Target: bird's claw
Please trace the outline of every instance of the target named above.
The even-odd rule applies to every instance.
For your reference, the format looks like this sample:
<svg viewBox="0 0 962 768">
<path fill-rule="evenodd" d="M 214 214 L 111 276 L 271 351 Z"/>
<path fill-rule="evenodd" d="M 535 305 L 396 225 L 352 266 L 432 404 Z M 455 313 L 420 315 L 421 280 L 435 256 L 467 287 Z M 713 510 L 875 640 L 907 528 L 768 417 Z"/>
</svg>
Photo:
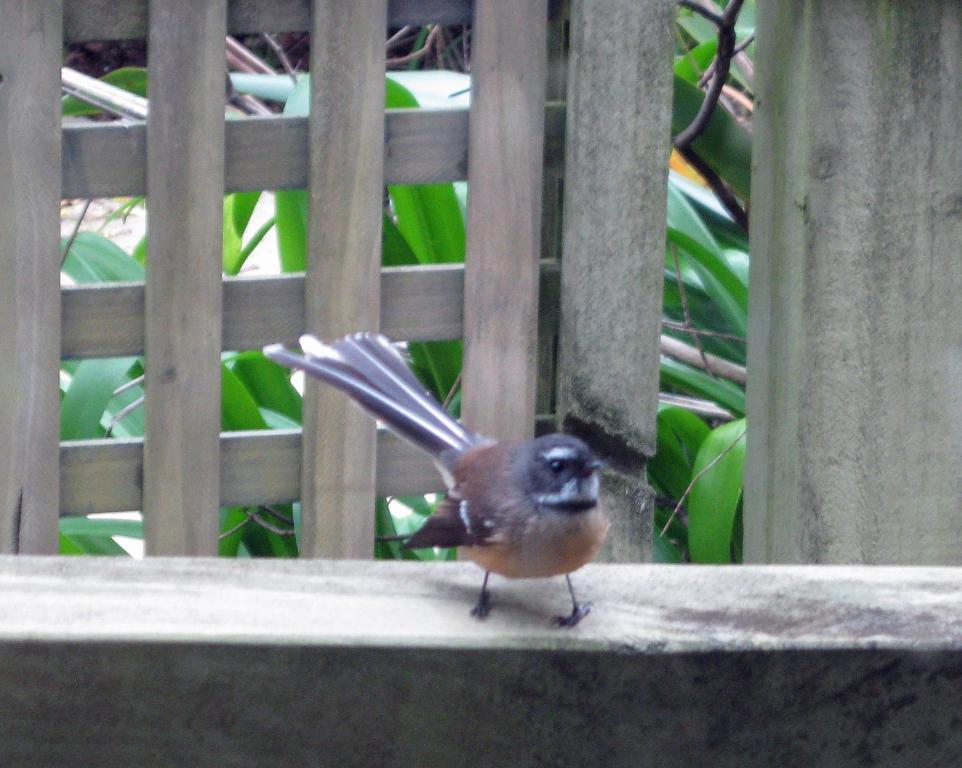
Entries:
<svg viewBox="0 0 962 768">
<path fill-rule="evenodd" d="M 552 624 L 564 628 L 571 628 L 575 626 L 591 611 L 592 603 L 585 602 L 573 607 L 571 614 L 567 616 L 555 616 L 552 620 Z"/>
<path fill-rule="evenodd" d="M 490 601 L 488 593 L 483 593 L 475 606 L 471 610 L 469 614 L 479 620 L 485 619 L 488 615 L 490 611 Z"/>
</svg>

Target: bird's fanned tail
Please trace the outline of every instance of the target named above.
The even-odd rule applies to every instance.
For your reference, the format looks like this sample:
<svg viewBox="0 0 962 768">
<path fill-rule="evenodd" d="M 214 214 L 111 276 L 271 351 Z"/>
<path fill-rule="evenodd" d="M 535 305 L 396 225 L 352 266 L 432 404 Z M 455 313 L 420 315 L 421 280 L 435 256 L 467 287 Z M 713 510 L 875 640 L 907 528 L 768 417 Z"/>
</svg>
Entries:
<svg viewBox="0 0 962 768">
<path fill-rule="evenodd" d="M 321 379 L 349 395 L 364 409 L 436 459 L 448 450 L 457 453 L 484 441 L 481 437 L 466 429 L 444 410 L 434 397 L 427 392 L 410 371 L 401 356 L 386 337 L 370 333 L 357 333 L 328 345 L 311 335 L 302 335 L 300 342 L 306 356 L 294 354 L 278 344 L 266 346 L 263 354 L 281 365 L 304 370 L 308 375 Z"/>
</svg>

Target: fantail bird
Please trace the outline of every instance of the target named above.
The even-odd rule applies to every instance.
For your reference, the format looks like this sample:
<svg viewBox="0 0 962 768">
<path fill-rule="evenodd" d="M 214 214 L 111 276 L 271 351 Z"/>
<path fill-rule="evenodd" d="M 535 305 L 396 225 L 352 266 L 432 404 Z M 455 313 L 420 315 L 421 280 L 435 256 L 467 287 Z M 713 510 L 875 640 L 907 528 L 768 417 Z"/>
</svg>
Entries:
<svg viewBox="0 0 962 768">
<path fill-rule="evenodd" d="M 554 618 L 558 626 L 573 627 L 589 612 L 591 604 L 577 602 L 569 574 L 593 559 L 602 545 L 610 523 L 598 504 L 600 463 L 590 448 L 577 438 L 562 434 L 551 434 L 525 441 L 494 441 L 470 431 L 447 413 L 416 379 L 388 338 L 375 333 L 357 333 L 329 345 L 308 334 L 299 340 L 306 357 L 292 353 L 279 344 L 265 346 L 264 353 L 270 359 L 324 381 L 346 393 L 375 418 L 432 456 L 447 486 L 447 495 L 420 530 L 405 543 L 406 548 L 455 547 L 485 570 L 481 594 L 471 614 L 483 619 L 491 609 L 487 582 L 491 572 L 514 579 L 565 575 L 572 601 L 571 614 Z"/>
</svg>

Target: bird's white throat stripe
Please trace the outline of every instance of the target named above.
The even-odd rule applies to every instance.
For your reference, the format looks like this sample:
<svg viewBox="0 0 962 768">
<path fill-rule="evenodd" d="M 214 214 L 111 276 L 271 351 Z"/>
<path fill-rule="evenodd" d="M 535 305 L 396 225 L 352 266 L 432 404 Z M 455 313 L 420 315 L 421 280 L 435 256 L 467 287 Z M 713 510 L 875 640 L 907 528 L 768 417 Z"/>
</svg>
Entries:
<svg viewBox="0 0 962 768">
<path fill-rule="evenodd" d="M 459 502 L 459 516 L 468 534 L 473 535 L 470 518 L 468 501 L 466 499 Z"/>
<path fill-rule="evenodd" d="M 578 455 L 576 449 L 568 446 L 559 446 L 552 448 L 541 454 L 546 461 L 565 460 L 574 458 Z"/>
<path fill-rule="evenodd" d="M 582 482 L 577 478 L 573 478 L 564 483 L 560 491 L 556 493 L 541 494 L 536 496 L 536 500 L 541 504 L 550 506 L 555 505 L 563 505 L 572 503 L 597 500 L 600 487 L 600 482 L 598 474 L 594 473 Z"/>
</svg>

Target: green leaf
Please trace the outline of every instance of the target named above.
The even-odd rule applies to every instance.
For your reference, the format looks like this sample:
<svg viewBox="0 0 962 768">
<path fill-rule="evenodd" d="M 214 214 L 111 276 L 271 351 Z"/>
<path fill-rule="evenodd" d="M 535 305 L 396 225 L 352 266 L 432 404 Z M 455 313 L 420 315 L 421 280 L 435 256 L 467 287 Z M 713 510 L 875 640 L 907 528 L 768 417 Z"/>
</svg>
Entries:
<svg viewBox="0 0 962 768">
<path fill-rule="evenodd" d="M 695 46 L 676 58 L 674 70 L 675 74 L 696 85 L 714 59 L 717 48 L 717 38 L 713 38 Z"/>
<path fill-rule="evenodd" d="M 716 428 L 703 442 L 693 468 L 693 477 L 704 471 L 695 483 L 688 498 L 689 548 L 693 562 L 706 563 L 731 563 L 736 550 L 734 538 L 736 515 L 742 498 L 746 420 L 740 419 Z"/>
<path fill-rule="evenodd" d="M 693 465 L 700 446 L 711 430 L 700 417 L 686 410 L 678 407 L 659 404 L 657 420 L 657 447 L 655 456 L 650 459 L 647 465 L 648 477 L 655 487 L 674 499 L 681 499 L 690 481 Z"/>
<path fill-rule="evenodd" d="M 86 284 L 108 282 L 135 282 L 144 280 L 144 267 L 118 246 L 100 234 L 89 232 L 79 232 L 72 245 L 63 265 L 63 272 L 80 284 Z M 66 246 L 67 238 L 62 238 L 61 249 Z"/>
<path fill-rule="evenodd" d="M 235 193 L 225 196 L 223 207 L 223 271 L 229 275 L 236 275 L 240 270 L 246 257 L 243 246 L 243 235 L 249 222 L 261 193 L 257 191 Z"/>
<path fill-rule="evenodd" d="M 267 425 L 259 410 L 257 402 L 240 378 L 234 374 L 233 370 L 223 363 L 221 367 L 222 383 L 222 430 L 227 431 L 255 430 L 266 429 Z"/>
<path fill-rule="evenodd" d="M 82 555 L 87 554 L 83 547 L 78 543 L 74 541 L 62 533 L 59 533 L 59 554 L 64 555 Z"/>
<path fill-rule="evenodd" d="M 118 536 L 140 539 L 144 538 L 143 520 L 75 516 L 59 518 L 59 529 L 61 533 L 71 537 L 87 536 L 100 538 Z"/>
<path fill-rule="evenodd" d="M 678 251 L 679 258 L 684 257 L 685 264 L 696 272 L 706 291 L 713 299 L 723 314 L 731 331 L 744 337 L 747 332 L 748 291 L 739 274 L 729 263 L 718 244 L 700 218 L 684 197 L 674 187 L 668 186 L 668 240 Z"/>
<path fill-rule="evenodd" d="M 237 354 L 231 365 L 231 370 L 234 375 L 244 386 L 257 405 L 287 417 L 294 425 L 301 424 L 302 396 L 291 383 L 289 369 L 280 366 L 264 357 L 260 351 L 248 351 Z"/>
<path fill-rule="evenodd" d="M 122 384 L 130 380 L 129 372 L 138 358 L 126 357 L 82 360 L 77 367 L 61 404 L 60 434 L 62 440 L 90 439 L 104 436 L 105 432 L 101 424 L 107 405 L 113 397 L 113 392 Z"/>
<path fill-rule="evenodd" d="M 124 67 L 110 72 L 97 79 L 101 81 L 146 98 L 147 88 L 147 70 L 139 67 Z M 102 110 L 83 101 L 73 96 L 64 96 L 62 100 L 62 115 L 74 117 L 83 116 L 90 116 L 102 114 Z"/>
<path fill-rule="evenodd" d="M 662 388 L 668 391 L 700 397 L 713 401 L 737 415 L 745 415 L 745 395 L 744 390 L 732 382 L 714 377 L 702 371 L 667 356 L 662 356 L 660 366 Z"/>
<path fill-rule="evenodd" d="M 693 143 L 691 148 L 717 173 L 730 184 L 738 195 L 747 200 L 750 196 L 751 162 L 751 135 L 725 109 L 717 108 L 700 136 Z M 676 135 L 686 128 L 697 115 L 705 94 L 682 77 L 675 74 L 672 120 L 672 134 Z"/>
</svg>

